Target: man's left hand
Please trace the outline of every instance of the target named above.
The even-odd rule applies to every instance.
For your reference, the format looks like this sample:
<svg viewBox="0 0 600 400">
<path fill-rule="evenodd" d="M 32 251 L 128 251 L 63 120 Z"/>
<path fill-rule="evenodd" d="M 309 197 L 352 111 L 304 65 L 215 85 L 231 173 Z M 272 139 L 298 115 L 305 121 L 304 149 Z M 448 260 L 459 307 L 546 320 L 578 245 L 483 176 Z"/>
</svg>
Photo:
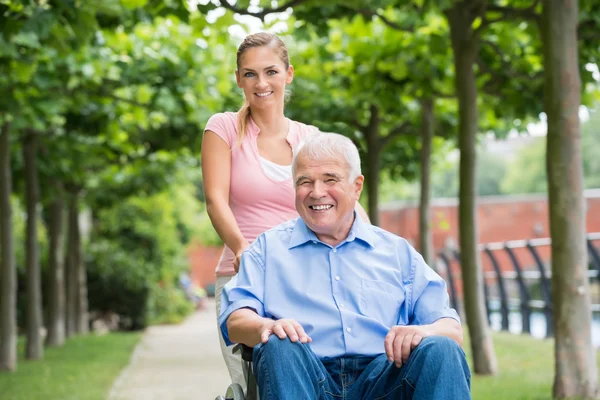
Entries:
<svg viewBox="0 0 600 400">
<path fill-rule="evenodd" d="M 389 361 L 394 362 L 397 368 L 399 368 L 408 361 L 411 351 L 419 345 L 422 339 L 430 335 L 426 326 L 418 326 L 414 325 L 406 326 L 398 326 L 398 325 L 391 328 L 384 341 L 385 351 Z"/>
</svg>

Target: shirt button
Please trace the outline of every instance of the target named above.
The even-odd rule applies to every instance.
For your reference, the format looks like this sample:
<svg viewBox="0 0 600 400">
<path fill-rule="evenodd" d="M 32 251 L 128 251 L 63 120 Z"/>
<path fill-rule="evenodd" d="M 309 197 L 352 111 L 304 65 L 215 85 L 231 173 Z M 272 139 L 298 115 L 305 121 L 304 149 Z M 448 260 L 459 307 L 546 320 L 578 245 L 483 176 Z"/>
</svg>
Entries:
<svg viewBox="0 0 600 400">
<path fill-rule="evenodd" d="M 347 330 L 346 331 L 349 333 L 353 330 L 349 327 L 345 329 Z"/>
<path fill-rule="evenodd" d="M 345 307 L 343 303 L 341 303 L 340 306 L 342 308 L 344 308 Z"/>
<path fill-rule="evenodd" d="M 334 280 L 335 279 L 337 281 L 341 280 L 340 279 L 340 277 L 339 276 L 335 276 Z"/>
<path fill-rule="evenodd" d="M 332 251 L 335 253 L 337 250 L 335 247 Z"/>
</svg>

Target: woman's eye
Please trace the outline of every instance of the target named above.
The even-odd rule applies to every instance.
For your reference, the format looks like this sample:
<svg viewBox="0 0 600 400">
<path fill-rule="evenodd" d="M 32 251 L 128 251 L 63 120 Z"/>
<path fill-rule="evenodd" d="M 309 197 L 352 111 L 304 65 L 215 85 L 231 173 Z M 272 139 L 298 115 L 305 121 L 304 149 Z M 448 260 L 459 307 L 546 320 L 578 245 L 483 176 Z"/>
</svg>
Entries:
<svg viewBox="0 0 600 400">
<path fill-rule="evenodd" d="M 277 74 L 277 71 L 273 70 L 271 70 L 267 71 L 268 76 L 269 75 L 272 75 Z"/>
<path fill-rule="evenodd" d="M 244 75 L 244 77 L 253 77 L 254 75 L 254 73 L 252 72 L 246 72 Z"/>
</svg>

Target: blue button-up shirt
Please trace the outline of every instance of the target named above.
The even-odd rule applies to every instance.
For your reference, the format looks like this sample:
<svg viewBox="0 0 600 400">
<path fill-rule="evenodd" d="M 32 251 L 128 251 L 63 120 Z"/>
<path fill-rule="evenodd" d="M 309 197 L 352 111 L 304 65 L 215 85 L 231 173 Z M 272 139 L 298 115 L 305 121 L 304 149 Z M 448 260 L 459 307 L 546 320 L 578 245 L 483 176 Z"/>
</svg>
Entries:
<svg viewBox="0 0 600 400">
<path fill-rule="evenodd" d="M 334 247 L 320 241 L 300 218 L 286 222 L 260 235 L 242 255 L 239 274 L 224 287 L 219 322 L 225 342 L 230 345 L 226 323 L 228 317 L 235 310 L 246 307 L 255 310 L 259 316 L 275 319 L 289 318 L 297 320 L 312 339 L 311 348 L 319 358 L 357 355 L 373 356 L 384 353 L 384 338 L 393 325 L 419 325 L 430 324 L 441 318 L 449 317 L 460 321 L 456 311 L 450 308 L 445 281 L 426 264 L 423 259 L 407 241 L 378 227 L 363 222 L 356 217 L 347 239 Z"/>
</svg>

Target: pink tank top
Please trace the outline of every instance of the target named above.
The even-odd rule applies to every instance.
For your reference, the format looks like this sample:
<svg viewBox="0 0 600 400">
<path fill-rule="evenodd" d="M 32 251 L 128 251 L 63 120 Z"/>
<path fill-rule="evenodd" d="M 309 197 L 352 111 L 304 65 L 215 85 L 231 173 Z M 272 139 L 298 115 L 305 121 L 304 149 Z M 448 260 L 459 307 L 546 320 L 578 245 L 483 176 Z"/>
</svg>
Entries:
<svg viewBox="0 0 600 400">
<path fill-rule="evenodd" d="M 246 240 L 251 243 L 263 232 L 276 226 L 283 222 L 298 216 L 295 206 L 295 195 L 292 180 L 280 181 L 273 180 L 265 174 L 260 161 L 257 143 L 257 139 L 260 129 L 250 117 L 247 126 L 247 131 L 241 144 L 237 145 L 237 113 L 226 112 L 213 115 L 206 124 L 205 129 L 212 131 L 224 140 L 232 150 L 231 165 L 231 178 L 229 200 L 230 207 L 241 231 Z M 315 127 L 290 120 L 290 126 L 287 138 L 288 143 L 293 148 L 299 144 L 301 140 L 309 134 L 319 130 Z M 225 245 L 224 250 L 216 268 L 216 276 L 230 276 L 236 274 L 233 265 L 234 253 Z"/>
</svg>

